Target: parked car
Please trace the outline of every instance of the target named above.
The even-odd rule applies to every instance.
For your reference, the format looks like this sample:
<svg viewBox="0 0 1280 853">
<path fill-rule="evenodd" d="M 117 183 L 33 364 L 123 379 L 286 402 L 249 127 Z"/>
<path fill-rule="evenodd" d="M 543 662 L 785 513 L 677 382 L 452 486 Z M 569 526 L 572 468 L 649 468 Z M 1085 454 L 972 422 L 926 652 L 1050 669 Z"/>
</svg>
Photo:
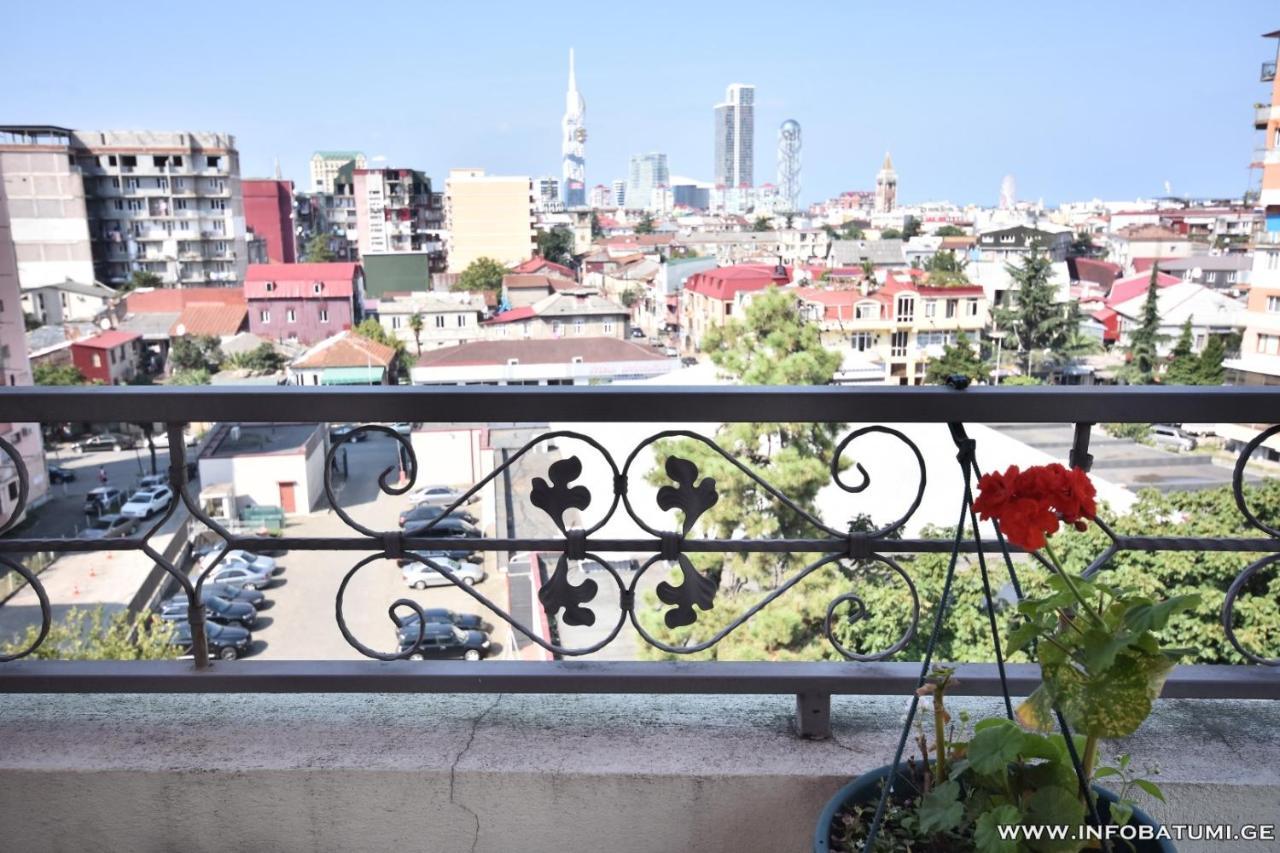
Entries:
<svg viewBox="0 0 1280 853">
<path fill-rule="evenodd" d="M 404 527 L 409 524 L 430 522 L 440 516 L 445 514 L 445 507 L 437 505 L 422 504 L 401 512 L 399 516 L 399 526 Z M 459 509 L 448 513 L 447 517 L 460 519 L 474 525 L 478 520 L 472 513 Z"/>
<path fill-rule="evenodd" d="M 431 566 L 411 559 L 402 566 L 402 576 L 409 587 L 416 589 L 424 589 L 435 586 L 447 586 L 452 584 L 451 580 Z M 484 580 L 485 574 L 483 567 L 468 563 L 462 563 L 444 558 L 431 558 L 433 563 L 448 571 L 469 587 Z"/>
<path fill-rule="evenodd" d="M 169 438 L 167 430 L 155 433 L 151 438 L 152 442 L 156 448 L 167 448 L 169 445 Z M 183 442 L 186 447 L 195 447 L 198 443 L 198 438 L 193 434 L 189 432 L 183 432 Z"/>
<path fill-rule="evenodd" d="M 679 357 L 680 353 L 676 348 L 668 345 L 663 348 L 663 354 L 670 358 Z"/>
<path fill-rule="evenodd" d="M 245 627 L 250 627 L 256 619 L 257 610 L 248 602 L 234 601 L 216 596 L 206 595 L 204 599 L 205 614 L 207 619 L 224 624 L 239 624 Z M 185 595 L 180 595 L 166 602 L 160 609 L 160 618 L 175 621 L 185 621 L 188 617 L 188 606 Z"/>
<path fill-rule="evenodd" d="M 329 435 L 331 442 L 335 442 L 349 435 L 354 434 L 348 441 L 350 443 L 355 443 L 363 441 L 368 438 L 369 433 L 365 432 L 354 432 L 357 428 L 356 424 L 347 423 L 345 424 L 338 424 L 330 426 Z"/>
<path fill-rule="evenodd" d="M 121 508 L 120 514 L 134 518 L 147 518 L 168 508 L 173 499 L 173 492 L 168 486 L 160 486 L 135 493 Z"/>
<path fill-rule="evenodd" d="M 76 475 L 74 470 L 69 469 L 58 466 L 49 466 L 48 471 L 48 476 L 49 482 L 53 484 L 64 483 L 75 481 Z"/>
<path fill-rule="evenodd" d="M 117 538 L 127 536 L 136 529 L 137 523 L 134 518 L 118 514 L 104 514 L 97 517 L 92 521 L 88 528 L 81 532 L 79 538 L 90 539 Z"/>
<path fill-rule="evenodd" d="M 448 486 L 438 485 L 430 485 L 417 489 L 409 494 L 409 502 L 414 505 L 428 504 L 433 505 L 449 505 L 461 499 L 466 492 Z M 478 495 L 474 495 L 466 503 L 471 503 L 479 499 Z"/>
<path fill-rule="evenodd" d="M 445 608 L 423 608 L 423 614 L 427 624 L 450 624 L 465 630 L 487 630 L 485 621 L 477 614 L 462 613 Z M 416 612 L 410 612 L 405 616 L 397 619 L 398 632 L 411 638 L 416 636 L 419 617 Z"/>
<path fill-rule="evenodd" d="M 208 621 L 205 625 L 205 630 L 210 656 L 229 661 L 237 659 L 247 653 L 252 640 L 250 631 L 238 625 L 224 625 Z M 187 656 L 194 653 L 190 622 L 178 621 L 169 643 L 178 650 L 181 656 Z"/>
<path fill-rule="evenodd" d="M 228 584 L 238 584 L 242 587 L 253 590 L 264 589 L 270 586 L 273 580 L 271 573 L 260 571 L 242 562 L 230 562 L 224 561 L 210 574 L 207 580 L 211 583 Z"/>
<path fill-rule="evenodd" d="M 406 437 L 411 434 L 415 424 L 411 422 L 399 422 L 391 424 L 392 429 L 399 434 Z"/>
<path fill-rule="evenodd" d="M 408 552 L 430 559 L 445 558 L 460 563 L 465 562 L 481 564 L 485 561 L 482 553 L 462 550 L 417 550 Z M 402 567 L 413 560 L 409 557 L 401 556 L 397 561 L 397 565 Z"/>
<path fill-rule="evenodd" d="M 94 435 L 79 442 L 75 446 L 77 451 L 81 453 L 96 451 L 132 449 L 138 444 L 133 437 L 114 433 L 103 433 Z"/>
<path fill-rule="evenodd" d="M 681 358 L 681 364 L 686 367 L 690 367 L 698 365 L 698 359 L 694 356 L 685 356 Z"/>
<path fill-rule="evenodd" d="M 138 489 L 148 489 L 163 486 L 168 486 L 169 479 L 167 474 L 155 474 L 145 476 L 139 480 Z"/>
<path fill-rule="evenodd" d="M 1197 445 L 1196 439 L 1184 430 L 1170 425 L 1156 424 L 1151 427 L 1149 435 L 1154 444 L 1161 447 L 1167 447 L 1177 451 L 1190 451 L 1195 449 Z"/>
<path fill-rule="evenodd" d="M 434 526 L 428 528 L 425 522 L 405 524 L 404 535 L 408 536 L 431 537 L 449 537 L 480 538 L 484 535 L 477 527 L 458 517 L 448 516 L 438 521 Z"/>
<path fill-rule="evenodd" d="M 414 660 L 445 658 L 460 658 L 470 661 L 477 661 L 488 655 L 491 645 L 488 635 L 479 630 L 464 630 L 452 625 L 437 623 L 428 623 L 424 629 L 422 642 L 409 658 Z M 403 653 L 413 649 L 417 640 L 416 628 L 412 635 L 405 640 L 401 640 L 399 651 Z"/>
<path fill-rule="evenodd" d="M 641 328 L 637 327 L 632 327 L 630 330 L 630 337 L 634 339 L 641 339 L 645 338 L 645 332 Z"/>
<path fill-rule="evenodd" d="M 85 495 L 84 512 L 91 515 L 95 515 L 117 509 L 123 503 L 125 496 L 122 490 L 112 487 L 99 487 L 91 490 Z"/>
<path fill-rule="evenodd" d="M 270 575 L 275 573 L 278 564 L 275 559 L 241 549 L 231 549 L 220 565 L 244 565 L 256 571 Z M 218 554 L 218 549 L 205 553 L 202 563 L 206 568 L 212 563 Z"/>
<path fill-rule="evenodd" d="M 234 602 L 238 601 L 247 603 L 259 609 L 265 605 L 267 600 L 263 592 L 228 583 L 206 583 L 202 589 L 202 594 L 206 597 L 217 597 Z M 184 608 L 188 607 L 186 593 L 179 593 L 164 601 L 163 606 L 180 605 Z"/>
</svg>

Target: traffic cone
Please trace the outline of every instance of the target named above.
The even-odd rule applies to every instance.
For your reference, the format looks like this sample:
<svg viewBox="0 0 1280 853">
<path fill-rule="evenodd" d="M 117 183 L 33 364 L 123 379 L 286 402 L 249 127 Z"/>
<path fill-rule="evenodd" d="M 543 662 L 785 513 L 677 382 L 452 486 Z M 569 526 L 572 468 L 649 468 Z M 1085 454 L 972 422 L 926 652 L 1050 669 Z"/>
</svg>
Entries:
<svg viewBox="0 0 1280 853">
<path fill-rule="evenodd" d="M 91 565 L 89 571 L 89 576 L 92 577 L 96 577 L 96 570 L 92 564 Z"/>
<path fill-rule="evenodd" d="M 76 584 L 73 589 L 73 596 L 77 598 L 80 594 L 78 584 Z"/>
</svg>

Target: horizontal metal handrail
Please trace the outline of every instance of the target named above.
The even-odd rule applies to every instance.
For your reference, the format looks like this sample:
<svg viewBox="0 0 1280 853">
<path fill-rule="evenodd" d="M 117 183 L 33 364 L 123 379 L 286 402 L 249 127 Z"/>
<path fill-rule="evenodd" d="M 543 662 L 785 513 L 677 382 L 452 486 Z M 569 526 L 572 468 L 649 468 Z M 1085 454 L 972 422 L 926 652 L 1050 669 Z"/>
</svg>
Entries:
<svg viewBox="0 0 1280 853">
<path fill-rule="evenodd" d="M 176 388 L 119 386 L 98 388 L 0 387 L 0 419 L 16 421 L 85 421 L 85 403 L 91 399 L 93 421 L 189 421 L 302 422 L 350 421 L 354 412 L 365 421 L 386 422 L 550 421 L 711 423 L 732 422 L 1015 422 L 1026 423 L 1107 422 L 1280 422 L 1280 389 L 1260 387 L 970 387 L 961 391 L 945 387 L 883 387 L 869 388 L 769 386 L 595 387 L 368 387 L 352 388 L 274 387 L 268 395 L 260 389 L 228 387 Z"/>
</svg>

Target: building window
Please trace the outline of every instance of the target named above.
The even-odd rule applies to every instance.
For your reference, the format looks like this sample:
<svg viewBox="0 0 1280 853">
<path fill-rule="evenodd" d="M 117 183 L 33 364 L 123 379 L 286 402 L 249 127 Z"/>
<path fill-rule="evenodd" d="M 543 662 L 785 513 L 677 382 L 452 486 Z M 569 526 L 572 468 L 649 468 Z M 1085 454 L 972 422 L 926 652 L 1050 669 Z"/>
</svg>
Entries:
<svg viewBox="0 0 1280 853">
<path fill-rule="evenodd" d="M 92 356 L 92 363 L 93 367 L 98 368 L 102 368 L 102 359 L 100 353 L 94 353 Z"/>
<path fill-rule="evenodd" d="M 456 319 L 456 325 L 461 328 L 466 326 L 466 315 L 462 314 L 457 314 L 459 315 L 455 315 Z"/>
<path fill-rule="evenodd" d="M 879 304 L 874 302 L 864 302 L 858 304 L 855 308 L 855 315 L 857 319 L 877 319 L 879 316 Z"/>
<path fill-rule="evenodd" d="M 313 292 L 316 294 L 320 294 L 323 289 L 323 282 L 317 282 L 313 284 Z"/>
<path fill-rule="evenodd" d="M 605 319 L 602 324 L 602 330 L 604 334 L 609 335 L 613 334 L 614 328 L 614 324 L 611 320 Z"/>
<path fill-rule="evenodd" d="M 295 309 L 289 308 L 286 312 L 286 322 L 291 323 L 296 323 L 296 314 Z"/>
<path fill-rule="evenodd" d="M 318 313 L 319 322 L 324 323 L 329 323 L 329 317 L 327 309 L 321 308 Z"/>
<path fill-rule="evenodd" d="M 968 299 L 966 302 L 966 316 L 971 317 L 977 317 L 979 314 L 979 301 L 976 299 Z"/>
<path fill-rule="evenodd" d="M 276 287 L 276 283 L 271 281 L 267 281 L 264 286 L 265 291 L 270 292 L 275 291 Z"/>
<path fill-rule="evenodd" d="M 945 317 L 949 319 L 956 317 L 958 300 L 954 299 L 946 299 Z"/>
<path fill-rule="evenodd" d="M 1257 352 L 1262 354 L 1275 355 L 1280 354 L 1280 336 L 1274 335 L 1259 334 L 1257 340 Z"/>
<path fill-rule="evenodd" d="M 893 332 L 891 339 L 891 357 L 896 358 L 901 358 L 906 356 L 908 338 L 909 332 Z"/>
<path fill-rule="evenodd" d="M 895 308 L 896 322 L 901 323 L 909 323 L 914 321 L 914 315 L 915 299 L 910 296 L 899 296 L 896 301 Z"/>
<path fill-rule="evenodd" d="M 1266 311 L 1270 313 L 1280 313 L 1280 296 L 1268 296 L 1266 299 Z"/>
<path fill-rule="evenodd" d="M 851 347 L 856 351 L 862 352 L 872 349 L 875 338 L 873 334 L 869 332 L 856 332 L 851 337 Z"/>
<path fill-rule="evenodd" d="M 530 324 L 526 323 L 522 325 L 523 333 L 523 338 L 530 338 L 532 334 L 532 328 Z"/>
<path fill-rule="evenodd" d="M 445 317 L 441 314 L 437 314 L 434 319 L 436 328 L 444 328 L 446 324 Z"/>
<path fill-rule="evenodd" d="M 924 305 L 923 312 L 925 318 L 932 318 L 936 316 L 937 300 L 925 300 L 923 304 Z"/>
<path fill-rule="evenodd" d="M 551 325 L 551 332 L 553 337 L 559 337 L 561 334 L 562 324 L 558 321 L 553 321 Z"/>
<path fill-rule="evenodd" d="M 574 320 L 574 331 L 575 335 L 583 335 L 585 328 L 585 324 L 583 319 L 579 318 Z"/>
<path fill-rule="evenodd" d="M 391 319 L 391 326 L 394 331 L 402 327 L 401 326 L 402 318 L 398 315 L 394 315 Z"/>
<path fill-rule="evenodd" d="M 260 313 L 260 319 L 261 323 L 265 324 L 269 324 L 270 320 L 270 312 L 267 310 L 261 310 Z"/>
</svg>

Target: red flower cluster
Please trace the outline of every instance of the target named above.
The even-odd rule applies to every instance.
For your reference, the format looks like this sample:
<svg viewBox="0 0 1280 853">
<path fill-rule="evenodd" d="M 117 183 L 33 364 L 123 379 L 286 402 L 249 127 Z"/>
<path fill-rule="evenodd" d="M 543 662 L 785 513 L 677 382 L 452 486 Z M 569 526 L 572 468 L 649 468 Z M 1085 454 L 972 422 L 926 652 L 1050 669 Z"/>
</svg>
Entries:
<svg viewBox="0 0 1280 853">
<path fill-rule="evenodd" d="M 1016 466 L 1010 466 L 1004 473 L 994 472 L 982 476 L 978 482 L 979 494 L 973 506 L 983 519 L 995 519 L 1009 542 L 1029 550 L 1034 550 L 1046 545 L 1046 537 L 1059 529 L 1059 519 L 1081 530 L 1085 529 L 1085 520 L 1096 516 L 1095 488 L 1087 475 L 1081 468 L 1068 469 L 1057 463 L 1021 470 Z"/>
</svg>

